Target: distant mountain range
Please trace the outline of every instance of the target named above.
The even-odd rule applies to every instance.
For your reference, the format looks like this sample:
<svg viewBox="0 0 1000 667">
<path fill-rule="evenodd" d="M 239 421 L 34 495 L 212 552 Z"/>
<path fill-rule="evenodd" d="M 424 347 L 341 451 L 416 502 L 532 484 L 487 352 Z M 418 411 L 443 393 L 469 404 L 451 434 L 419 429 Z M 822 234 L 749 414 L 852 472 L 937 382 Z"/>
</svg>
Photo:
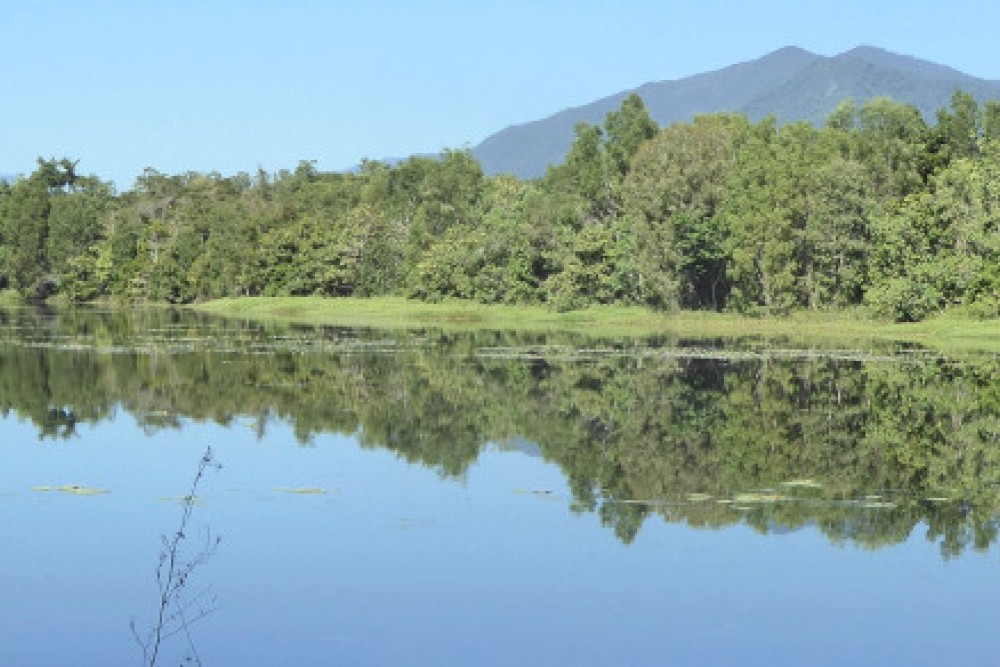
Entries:
<svg viewBox="0 0 1000 667">
<path fill-rule="evenodd" d="M 938 109 L 948 106 L 954 90 L 960 89 L 973 95 L 977 100 L 1000 99 L 1000 81 L 982 80 L 941 65 L 867 46 L 862 46 L 829 58 L 795 47 L 786 47 L 755 60 L 677 80 L 648 83 L 634 89 L 644 100 L 652 118 L 662 125 L 690 121 L 696 114 L 728 111 L 741 113 L 756 121 L 773 114 L 781 122 L 804 120 L 820 126 L 841 101 L 852 97 L 858 104 L 875 97 L 884 96 L 915 105 L 930 122 Z M 471 149 L 487 174 L 512 173 L 524 179 L 543 175 L 548 165 L 560 164 L 571 145 L 576 123 L 602 124 L 606 113 L 619 108 L 622 101 L 634 90 L 626 90 L 582 106 L 566 109 L 543 119 L 502 129 Z"/>
<path fill-rule="evenodd" d="M 543 119 L 513 126 L 494 133 L 470 150 L 488 175 L 511 173 L 523 179 L 542 176 L 549 165 L 561 164 L 572 143 L 575 125 L 582 121 L 601 125 L 607 112 L 616 110 L 633 90 L 641 95 L 653 119 L 663 126 L 689 121 L 697 114 L 727 111 L 746 114 L 753 122 L 773 114 L 780 122 L 803 120 L 820 126 L 841 101 L 852 97 L 858 104 L 882 95 L 916 106 L 930 123 L 934 121 L 936 110 L 948 106 L 955 89 L 970 93 L 981 103 L 991 99 L 1000 99 L 1000 81 L 979 79 L 945 66 L 869 46 L 861 46 L 835 56 L 821 56 L 797 47 L 784 47 L 758 59 L 676 80 L 646 83 L 634 89 L 622 91 L 581 106 L 562 110 Z M 0 180 L 15 181 L 14 174 L 0 174 Z"/>
</svg>

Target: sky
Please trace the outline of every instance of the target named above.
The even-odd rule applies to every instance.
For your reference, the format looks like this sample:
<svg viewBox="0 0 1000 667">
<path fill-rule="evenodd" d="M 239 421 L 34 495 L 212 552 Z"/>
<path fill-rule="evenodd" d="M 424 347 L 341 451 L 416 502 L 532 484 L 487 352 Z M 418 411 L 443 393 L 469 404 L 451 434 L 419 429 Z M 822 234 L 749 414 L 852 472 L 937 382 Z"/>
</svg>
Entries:
<svg viewBox="0 0 1000 667">
<path fill-rule="evenodd" d="M 832 56 L 863 43 L 945 64 L 980 78 L 1000 79 L 1000 49 L 995 47 L 1000 5 L 996 0 L 808 0 L 408 0 L 0 0 L 0 174 L 30 174 L 38 156 L 79 159 L 78 171 L 113 181 L 124 191 L 147 166 L 169 174 L 192 170 L 230 175 L 242 171 L 293 169 L 302 160 L 312 160 L 323 170 L 347 169 L 366 157 L 376 159 L 474 146 L 496 131 L 649 82 L 681 78 L 758 57 L 790 44 Z"/>
</svg>

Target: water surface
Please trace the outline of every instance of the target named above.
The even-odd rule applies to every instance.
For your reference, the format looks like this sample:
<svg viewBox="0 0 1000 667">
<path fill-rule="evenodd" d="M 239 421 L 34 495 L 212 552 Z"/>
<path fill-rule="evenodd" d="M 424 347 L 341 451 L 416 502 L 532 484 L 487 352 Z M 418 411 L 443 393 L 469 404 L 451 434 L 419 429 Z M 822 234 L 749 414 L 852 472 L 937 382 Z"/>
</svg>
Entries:
<svg viewBox="0 0 1000 667">
<path fill-rule="evenodd" d="M 992 356 L 945 357 L 930 351 L 889 346 L 863 350 L 793 349 L 779 341 L 603 340 L 551 335 L 409 333 L 268 327 L 167 311 L 44 311 L 0 310 L 0 514 L 5 536 L 0 572 L 0 664 L 143 664 L 129 621 L 143 632 L 154 624 L 158 600 L 155 572 L 162 537 L 175 531 L 199 459 L 209 445 L 223 469 L 208 471 L 199 486 L 183 554 L 196 557 L 208 530 L 222 544 L 192 572 L 183 599 L 213 600 L 212 614 L 190 625 L 193 646 L 205 665 L 482 665 L 841 664 L 991 664 L 999 644 L 992 627 L 1000 607 L 996 538 L 1000 505 L 1000 362 Z M 164 640 L 161 664 L 176 664 L 192 650 L 182 634 Z"/>
</svg>

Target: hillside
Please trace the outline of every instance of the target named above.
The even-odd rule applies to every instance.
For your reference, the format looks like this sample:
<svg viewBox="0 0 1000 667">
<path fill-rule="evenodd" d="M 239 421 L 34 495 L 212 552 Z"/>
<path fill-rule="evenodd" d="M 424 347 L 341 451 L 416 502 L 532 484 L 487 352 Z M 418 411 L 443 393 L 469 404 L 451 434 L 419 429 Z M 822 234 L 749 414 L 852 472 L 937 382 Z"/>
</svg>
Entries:
<svg viewBox="0 0 1000 667">
<path fill-rule="evenodd" d="M 648 83 L 634 89 L 642 96 L 653 119 L 662 125 L 690 120 L 695 114 L 728 111 L 743 113 L 754 121 L 773 114 L 781 122 L 804 120 L 819 126 L 840 101 L 851 97 L 860 102 L 883 95 L 915 105 L 930 122 L 938 109 L 947 106 L 956 88 L 970 93 L 980 101 L 1000 98 L 1000 82 L 979 79 L 941 65 L 863 45 L 834 57 L 820 56 L 796 47 L 787 47 L 751 61 L 677 80 Z M 488 174 L 513 173 L 524 179 L 543 175 L 548 165 L 560 163 L 572 143 L 573 129 L 578 122 L 602 123 L 606 112 L 617 109 L 631 90 L 620 92 L 582 106 L 567 109 L 540 120 L 506 128 L 492 135 L 471 150 Z"/>
</svg>

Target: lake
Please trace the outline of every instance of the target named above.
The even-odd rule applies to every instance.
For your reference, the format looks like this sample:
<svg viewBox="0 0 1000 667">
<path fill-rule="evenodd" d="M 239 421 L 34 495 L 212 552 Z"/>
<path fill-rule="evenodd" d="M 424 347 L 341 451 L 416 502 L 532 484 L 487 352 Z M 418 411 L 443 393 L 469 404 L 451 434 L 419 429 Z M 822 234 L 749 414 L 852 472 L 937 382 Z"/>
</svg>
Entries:
<svg viewBox="0 0 1000 667">
<path fill-rule="evenodd" d="M 996 547 L 1000 510 L 1000 358 L 975 352 L 952 357 L 911 346 L 878 345 L 868 349 L 792 346 L 781 340 L 598 339 L 554 334 L 395 332 L 262 325 L 167 310 L 23 310 L 0 310 L 0 525 L 5 527 L 0 572 L 0 665 L 144 664 L 161 632 L 157 665 L 198 658 L 205 665 L 417 665 L 994 664 L 1000 644 L 994 625 L 1000 609 L 1000 567 Z M 175 559 L 175 589 L 162 598 L 156 577 L 161 555 Z M 208 448 L 213 464 L 195 481 Z"/>
</svg>

